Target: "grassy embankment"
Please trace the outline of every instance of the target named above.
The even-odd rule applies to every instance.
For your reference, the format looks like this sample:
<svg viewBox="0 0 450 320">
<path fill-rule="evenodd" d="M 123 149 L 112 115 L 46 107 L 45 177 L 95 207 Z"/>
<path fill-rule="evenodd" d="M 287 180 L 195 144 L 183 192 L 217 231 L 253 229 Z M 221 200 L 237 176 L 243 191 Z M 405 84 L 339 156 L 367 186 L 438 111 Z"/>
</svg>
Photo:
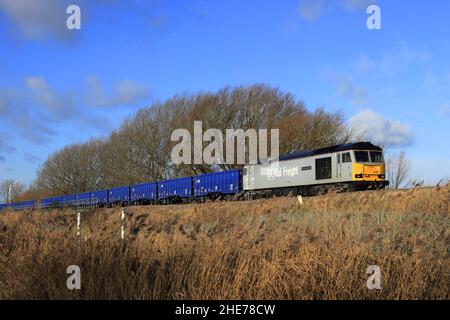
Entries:
<svg viewBox="0 0 450 320">
<path fill-rule="evenodd" d="M 450 247 L 450 188 L 429 188 L 401 191 L 383 191 L 333 195 L 305 199 L 302 207 L 295 198 L 268 199 L 250 202 L 224 202 L 171 206 L 126 207 L 126 240 L 120 241 L 120 208 L 104 209 L 83 213 L 81 239 L 76 238 L 76 214 L 73 210 L 12 213 L 0 214 L 0 299 L 24 298 L 29 299 L 95 299 L 99 298 L 112 299 L 449 299 L 450 275 L 449 259 Z M 82 290 L 71 291 L 66 288 L 66 268 L 70 265 L 81 266 Z M 370 265 L 379 265 L 382 273 L 382 290 L 368 290 L 366 269 Z"/>
</svg>

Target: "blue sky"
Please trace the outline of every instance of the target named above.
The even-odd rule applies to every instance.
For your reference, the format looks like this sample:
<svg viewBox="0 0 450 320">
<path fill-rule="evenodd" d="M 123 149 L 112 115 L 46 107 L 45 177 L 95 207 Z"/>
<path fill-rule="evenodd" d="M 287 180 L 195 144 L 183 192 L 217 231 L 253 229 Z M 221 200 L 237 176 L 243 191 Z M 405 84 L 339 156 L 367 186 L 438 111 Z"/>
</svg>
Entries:
<svg viewBox="0 0 450 320">
<path fill-rule="evenodd" d="M 388 154 L 404 150 L 412 163 L 412 175 L 433 182 L 442 177 L 450 177 L 450 150 L 448 141 L 450 128 L 450 25 L 447 20 L 450 4 L 447 0 L 417 1 L 375 1 L 381 9 L 382 30 L 368 30 L 366 26 L 368 0 L 217 1 L 209 0 L 176 1 L 110 0 L 0 0 L 0 179 L 12 178 L 29 184 L 35 177 L 36 171 L 49 154 L 66 144 L 85 141 L 90 138 L 105 136 L 136 110 L 156 100 L 163 100 L 177 93 L 216 90 L 224 86 L 243 85 L 263 82 L 292 93 L 311 110 L 321 106 L 331 111 L 342 110 L 349 124 L 369 139 L 386 145 Z M 70 4 L 79 4 L 82 14 L 82 30 L 67 30 L 65 9 Z"/>
</svg>

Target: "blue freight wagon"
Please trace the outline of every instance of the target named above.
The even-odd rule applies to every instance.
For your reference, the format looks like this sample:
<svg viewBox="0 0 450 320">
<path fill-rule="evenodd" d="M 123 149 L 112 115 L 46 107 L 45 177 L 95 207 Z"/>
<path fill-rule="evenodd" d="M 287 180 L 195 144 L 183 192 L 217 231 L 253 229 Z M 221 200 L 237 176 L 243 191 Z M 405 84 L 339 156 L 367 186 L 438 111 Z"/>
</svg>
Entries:
<svg viewBox="0 0 450 320">
<path fill-rule="evenodd" d="M 157 199 L 157 185 L 159 185 L 155 182 L 150 182 L 152 183 L 146 183 L 134 185 L 130 186 L 130 201 L 133 202 L 145 202 L 156 201 Z"/>
<path fill-rule="evenodd" d="M 109 204 L 120 204 L 124 203 L 125 204 L 130 202 L 130 187 L 128 186 L 122 186 L 124 187 L 119 187 L 113 188 L 109 190 Z"/>
<path fill-rule="evenodd" d="M 63 197 L 61 196 L 54 196 L 56 197 L 52 197 L 41 199 L 40 202 L 40 206 L 43 208 L 57 207 L 60 206 L 63 200 Z"/>
<path fill-rule="evenodd" d="M 91 205 L 106 206 L 109 204 L 109 190 L 98 190 L 100 191 L 95 191 L 91 193 Z"/>
<path fill-rule="evenodd" d="M 10 208 L 12 210 L 20 210 L 20 202 L 12 202 L 8 204 L 8 208 Z"/>
<path fill-rule="evenodd" d="M 63 198 L 62 202 L 64 206 L 71 206 L 75 205 L 76 201 L 76 195 L 64 195 Z"/>
<path fill-rule="evenodd" d="M 221 195 L 231 195 L 239 193 L 242 191 L 242 175 L 240 170 L 232 170 L 228 171 L 224 171 L 204 174 L 193 177 L 194 183 L 194 193 L 195 197 L 211 197 Z"/>
<path fill-rule="evenodd" d="M 0 211 L 5 210 L 7 208 L 7 204 L 5 203 L 0 203 Z"/>
<path fill-rule="evenodd" d="M 17 202 L 9 204 L 9 206 L 12 210 L 16 210 L 31 209 L 35 207 L 35 203 L 37 203 L 33 200 L 28 200 L 30 201 L 25 201 Z"/>
<path fill-rule="evenodd" d="M 192 177 L 187 177 L 181 178 L 160 181 L 158 185 L 158 197 L 160 200 L 173 199 L 180 199 L 191 198 L 193 194 L 192 193 Z"/>
<path fill-rule="evenodd" d="M 91 205 L 92 193 L 93 192 L 85 192 L 76 195 L 76 204 L 79 205 Z"/>
</svg>

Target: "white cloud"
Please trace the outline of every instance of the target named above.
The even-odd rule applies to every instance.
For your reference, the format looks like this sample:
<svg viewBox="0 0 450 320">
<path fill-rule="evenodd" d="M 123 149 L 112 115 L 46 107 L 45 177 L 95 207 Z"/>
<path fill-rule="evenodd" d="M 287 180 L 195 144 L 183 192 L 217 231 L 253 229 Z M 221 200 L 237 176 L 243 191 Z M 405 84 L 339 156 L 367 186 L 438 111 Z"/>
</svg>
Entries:
<svg viewBox="0 0 450 320">
<path fill-rule="evenodd" d="M 351 77 L 340 74 L 336 74 L 334 78 L 337 88 L 338 93 L 342 96 L 351 99 L 353 104 L 359 106 L 363 106 L 367 103 L 369 98 L 366 89 L 361 86 L 355 84 Z"/>
<path fill-rule="evenodd" d="M 414 139 L 413 133 L 409 125 L 400 121 L 390 119 L 376 113 L 372 110 L 364 110 L 349 119 L 349 126 L 354 130 L 356 135 L 360 137 L 360 140 L 367 139 L 377 144 L 387 147 L 402 147 L 410 145 L 413 143 Z"/>
<path fill-rule="evenodd" d="M 13 23 L 10 27 L 11 31 L 15 34 L 19 33 L 29 39 L 40 39 L 48 36 L 52 36 L 61 39 L 68 39 L 74 34 L 66 28 L 66 8 L 69 3 L 67 0 L 0 0 L 0 12 L 3 12 Z"/>
<path fill-rule="evenodd" d="M 128 79 L 123 79 L 115 82 L 113 86 L 112 92 L 108 95 L 105 91 L 99 77 L 92 75 L 87 78 L 88 92 L 86 102 L 92 106 L 105 107 L 126 106 L 138 103 L 143 100 L 148 99 L 150 95 L 148 89 L 143 85 Z"/>
</svg>

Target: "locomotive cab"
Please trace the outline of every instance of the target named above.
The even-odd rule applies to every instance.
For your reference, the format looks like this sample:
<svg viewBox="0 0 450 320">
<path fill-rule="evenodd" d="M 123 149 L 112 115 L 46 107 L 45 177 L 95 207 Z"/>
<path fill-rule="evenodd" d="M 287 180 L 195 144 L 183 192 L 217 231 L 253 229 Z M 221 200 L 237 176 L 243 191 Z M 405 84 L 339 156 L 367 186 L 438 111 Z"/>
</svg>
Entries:
<svg viewBox="0 0 450 320">
<path fill-rule="evenodd" d="M 374 150 L 353 150 L 352 153 L 353 162 L 352 165 L 352 181 L 360 182 L 361 185 L 367 185 L 368 188 L 383 188 L 388 185 L 388 181 L 386 180 L 385 165 L 384 156 L 382 151 Z"/>
</svg>

